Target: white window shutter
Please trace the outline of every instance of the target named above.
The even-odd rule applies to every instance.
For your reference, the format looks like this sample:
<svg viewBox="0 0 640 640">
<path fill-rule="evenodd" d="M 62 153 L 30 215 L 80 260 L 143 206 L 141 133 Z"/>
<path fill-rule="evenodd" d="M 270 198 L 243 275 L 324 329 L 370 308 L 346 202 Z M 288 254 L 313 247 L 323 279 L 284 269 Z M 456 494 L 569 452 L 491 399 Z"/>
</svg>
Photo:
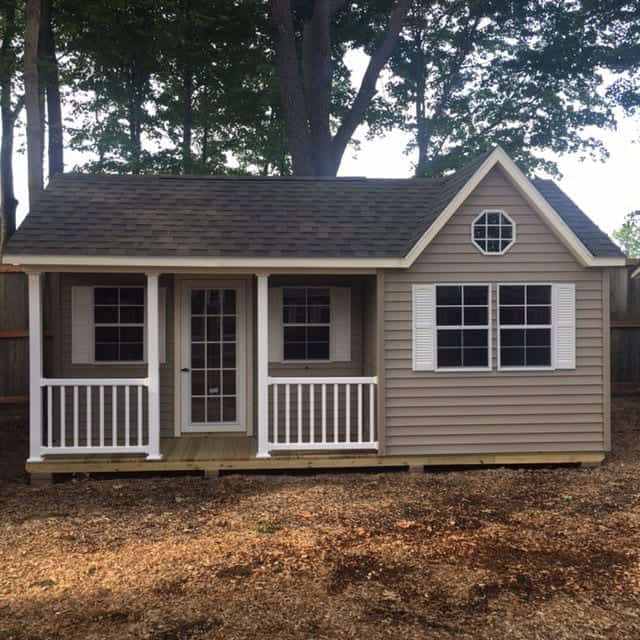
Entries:
<svg viewBox="0 0 640 640">
<path fill-rule="evenodd" d="M 576 355 L 575 351 L 576 335 L 575 304 L 575 284 L 562 284 L 553 284 L 553 306 L 554 348 L 554 365 L 556 369 L 576 369 Z"/>
<path fill-rule="evenodd" d="M 338 362 L 351 362 L 351 289 L 348 287 L 332 287 L 330 291 L 330 309 L 331 322 L 330 333 L 330 360 Z"/>
<path fill-rule="evenodd" d="M 72 340 L 71 359 L 73 364 L 84 364 L 93 362 L 94 358 L 94 323 L 93 312 L 94 306 L 93 287 L 81 286 L 74 286 L 71 290 L 71 314 L 72 318 L 71 325 Z"/>
<path fill-rule="evenodd" d="M 433 371 L 435 367 L 435 285 L 413 285 L 412 298 L 413 362 L 413 370 L 418 371 Z"/>
<path fill-rule="evenodd" d="M 283 344 L 284 340 L 283 329 L 283 320 L 282 309 L 283 291 L 281 287 L 273 287 L 269 289 L 268 303 L 269 307 L 268 319 L 269 321 L 269 362 L 282 362 L 284 359 L 284 351 Z"/>
</svg>

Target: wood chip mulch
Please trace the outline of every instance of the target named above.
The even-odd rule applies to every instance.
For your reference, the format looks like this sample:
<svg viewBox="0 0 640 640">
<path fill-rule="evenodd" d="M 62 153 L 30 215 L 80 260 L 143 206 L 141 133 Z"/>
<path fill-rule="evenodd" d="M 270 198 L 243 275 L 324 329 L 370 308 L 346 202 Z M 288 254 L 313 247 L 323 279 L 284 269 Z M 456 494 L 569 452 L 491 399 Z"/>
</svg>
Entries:
<svg viewBox="0 0 640 640">
<path fill-rule="evenodd" d="M 640 400 L 622 399 L 614 404 L 616 440 L 612 458 L 600 468 L 489 469 L 408 474 L 319 474 L 311 476 L 228 476 L 212 482 L 197 478 L 82 480 L 38 488 L 14 484 L 0 488 L 0 640 L 145 638 L 150 640 L 231 639 L 361 639 L 404 638 L 449 639 L 640 639 Z"/>
</svg>

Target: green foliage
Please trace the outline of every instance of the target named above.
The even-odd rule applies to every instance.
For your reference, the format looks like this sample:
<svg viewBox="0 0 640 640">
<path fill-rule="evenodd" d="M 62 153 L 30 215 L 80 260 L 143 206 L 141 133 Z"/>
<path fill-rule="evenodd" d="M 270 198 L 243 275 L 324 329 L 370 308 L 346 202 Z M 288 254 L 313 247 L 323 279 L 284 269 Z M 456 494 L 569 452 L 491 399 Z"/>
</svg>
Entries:
<svg viewBox="0 0 640 640">
<path fill-rule="evenodd" d="M 621 227 L 613 232 L 612 236 L 620 245 L 626 256 L 630 258 L 640 258 L 640 210 L 636 210 L 626 215 L 625 220 Z"/>
</svg>

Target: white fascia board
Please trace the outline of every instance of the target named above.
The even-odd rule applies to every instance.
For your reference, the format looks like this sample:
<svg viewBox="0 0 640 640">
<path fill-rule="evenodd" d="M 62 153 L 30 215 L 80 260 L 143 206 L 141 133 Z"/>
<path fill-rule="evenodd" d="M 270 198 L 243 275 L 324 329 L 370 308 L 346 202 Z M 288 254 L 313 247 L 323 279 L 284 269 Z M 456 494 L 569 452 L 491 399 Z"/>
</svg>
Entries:
<svg viewBox="0 0 640 640">
<path fill-rule="evenodd" d="M 412 265 L 418 257 L 433 240 L 469 196 L 495 165 L 499 164 L 520 192 L 535 210 L 539 213 L 582 266 L 589 267 L 597 267 L 620 266 L 625 264 L 625 258 L 602 258 L 594 257 L 572 230 L 540 193 L 529 179 L 524 175 L 513 161 L 502 148 L 497 147 L 486 159 L 455 196 L 435 221 L 416 243 L 405 257 L 408 268 Z"/>
</svg>

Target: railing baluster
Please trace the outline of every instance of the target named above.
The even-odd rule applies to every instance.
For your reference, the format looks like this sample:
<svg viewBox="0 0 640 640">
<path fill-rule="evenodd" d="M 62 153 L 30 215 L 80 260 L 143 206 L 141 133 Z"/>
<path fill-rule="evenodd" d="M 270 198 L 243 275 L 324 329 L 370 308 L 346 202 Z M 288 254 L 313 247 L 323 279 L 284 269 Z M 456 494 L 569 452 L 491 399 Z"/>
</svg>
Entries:
<svg viewBox="0 0 640 640">
<path fill-rule="evenodd" d="M 326 425 L 327 427 L 326 420 L 326 384 L 323 383 L 321 386 L 322 402 L 322 443 L 326 443 Z"/>
<path fill-rule="evenodd" d="M 349 443 L 351 440 L 351 436 L 350 432 L 351 426 L 351 385 L 346 383 L 345 388 L 346 397 L 345 420 L 345 442 Z"/>
<path fill-rule="evenodd" d="M 86 393 L 86 446 L 91 448 L 92 444 L 92 386 L 88 385 L 85 387 Z"/>
<path fill-rule="evenodd" d="M 302 443 L 302 385 L 298 383 L 297 388 L 297 439 L 298 443 Z"/>
<path fill-rule="evenodd" d="M 369 391 L 369 442 L 374 442 L 375 440 L 375 385 L 371 383 L 368 385 Z"/>
<path fill-rule="evenodd" d="M 47 447 L 53 447 L 53 387 L 48 385 L 47 390 Z"/>
<path fill-rule="evenodd" d="M 117 386 L 112 385 L 112 446 L 117 446 Z"/>
<path fill-rule="evenodd" d="M 362 384 L 358 383 L 357 388 L 357 399 L 358 421 L 358 442 L 363 442 L 363 405 L 362 388 Z"/>
<path fill-rule="evenodd" d="M 142 445 L 143 435 L 143 427 L 142 423 L 143 415 L 142 403 L 143 387 L 139 384 L 137 387 L 137 445 L 140 446 Z"/>
<path fill-rule="evenodd" d="M 60 396 L 61 400 L 60 419 L 61 426 L 60 447 L 66 447 L 66 387 L 61 385 L 60 390 L 61 388 Z"/>
<path fill-rule="evenodd" d="M 309 385 L 310 405 L 310 427 L 309 425 L 310 433 L 309 442 L 314 444 L 315 440 L 315 403 L 314 392 L 315 390 L 313 382 Z"/>
<path fill-rule="evenodd" d="M 125 445 L 126 447 L 130 446 L 130 388 L 128 385 L 124 387 L 125 401 Z"/>
<path fill-rule="evenodd" d="M 334 443 L 338 442 L 338 389 L 338 385 L 334 383 L 333 388 L 333 403 L 334 407 L 333 416 L 333 421 Z"/>
<path fill-rule="evenodd" d="M 290 385 L 286 383 L 285 388 L 285 443 L 290 445 Z"/>
<path fill-rule="evenodd" d="M 74 384 L 73 389 L 73 446 L 75 447 L 79 446 L 79 440 L 78 442 L 79 434 L 79 422 L 78 391 L 78 386 Z"/>
<path fill-rule="evenodd" d="M 99 391 L 99 443 L 100 447 L 104 447 L 104 417 L 105 419 L 104 410 L 104 386 L 100 384 Z"/>
<path fill-rule="evenodd" d="M 273 442 L 278 444 L 278 429 L 279 425 L 278 406 L 278 392 L 279 388 L 277 384 L 272 384 L 273 394 Z"/>
</svg>

